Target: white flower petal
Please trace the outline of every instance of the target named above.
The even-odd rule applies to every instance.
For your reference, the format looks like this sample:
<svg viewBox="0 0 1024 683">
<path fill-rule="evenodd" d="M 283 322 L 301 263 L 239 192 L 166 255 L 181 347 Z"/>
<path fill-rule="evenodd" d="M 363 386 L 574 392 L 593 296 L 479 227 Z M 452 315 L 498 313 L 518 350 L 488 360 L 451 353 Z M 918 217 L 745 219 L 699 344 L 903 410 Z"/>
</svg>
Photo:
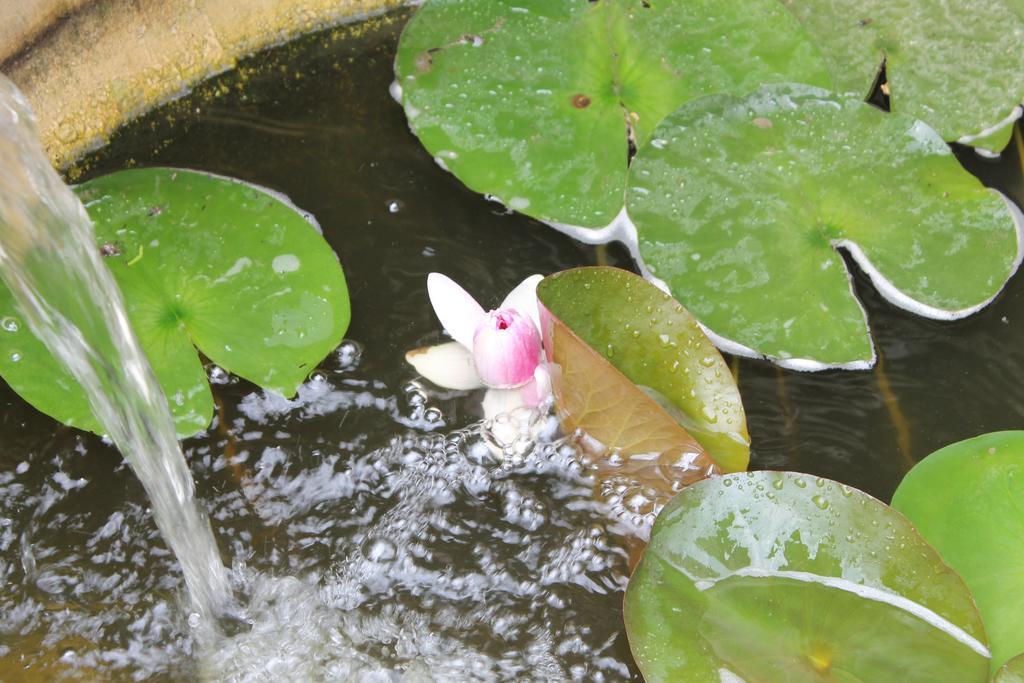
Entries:
<svg viewBox="0 0 1024 683">
<path fill-rule="evenodd" d="M 525 405 L 521 389 L 489 389 L 485 394 L 482 404 L 485 420 L 492 420 L 500 415 L 510 413 Z"/>
<path fill-rule="evenodd" d="M 536 290 L 537 286 L 544 276 L 536 274 L 526 278 L 509 293 L 500 308 L 512 308 L 530 317 L 540 332 L 540 324 Z"/>
<path fill-rule="evenodd" d="M 475 368 L 472 353 L 458 342 L 449 342 L 440 345 L 415 349 L 406 353 L 406 360 L 422 376 L 440 387 L 457 390 L 470 390 L 485 386 Z"/>
<path fill-rule="evenodd" d="M 468 349 L 472 349 L 474 332 L 485 312 L 478 302 L 453 280 L 440 273 L 429 273 L 427 280 L 428 295 L 435 312 L 444 329 L 459 343 Z"/>
</svg>

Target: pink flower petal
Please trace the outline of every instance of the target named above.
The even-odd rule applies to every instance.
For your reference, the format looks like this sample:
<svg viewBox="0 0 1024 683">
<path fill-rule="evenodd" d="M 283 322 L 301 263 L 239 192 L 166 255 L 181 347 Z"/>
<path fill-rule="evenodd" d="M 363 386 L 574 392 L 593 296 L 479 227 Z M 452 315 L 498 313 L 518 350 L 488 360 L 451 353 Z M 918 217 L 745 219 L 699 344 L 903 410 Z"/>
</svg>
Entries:
<svg viewBox="0 0 1024 683">
<path fill-rule="evenodd" d="M 427 287 L 429 299 L 440 322 L 453 339 L 468 349 L 473 349 L 475 331 L 486 313 L 478 302 L 453 280 L 439 273 L 429 273 L 427 280 Z"/>
<path fill-rule="evenodd" d="M 502 308 L 487 314 L 478 326 L 473 339 L 473 354 L 477 370 L 486 385 L 493 388 L 514 388 L 530 381 L 540 360 L 541 346 L 539 331 L 530 318 L 514 309 Z"/>
<path fill-rule="evenodd" d="M 449 342 L 440 345 L 415 349 L 406 353 L 406 359 L 420 375 L 437 385 L 444 388 L 459 390 L 470 390 L 485 386 L 476 370 L 472 354 L 458 342 Z"/>
<path fill-rule="evenodd" d="M 533 379 L 521 387 L 522 399 L 525 405 L 532 407 L 537 407 L 547 400 L 551 393 L 551 379 L 545 363 L 539 363 L 535 369 Z"/>
<path fill-rule="evenodd" d="M 540 330 L 540 323 L 536 292 L 537 286 L 544 276 L 536 274 L 526 278 L 509 293 L 500 308 L 512 308 L 528 316 Z"/>
</svg>

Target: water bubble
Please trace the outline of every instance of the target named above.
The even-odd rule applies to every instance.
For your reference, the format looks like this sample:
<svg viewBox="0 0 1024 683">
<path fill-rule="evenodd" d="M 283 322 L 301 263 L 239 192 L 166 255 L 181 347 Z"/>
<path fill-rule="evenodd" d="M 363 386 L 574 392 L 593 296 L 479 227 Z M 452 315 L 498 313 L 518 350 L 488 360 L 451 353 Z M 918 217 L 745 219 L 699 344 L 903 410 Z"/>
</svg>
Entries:
<svg viewBox="0 0 1024 683">
<path fill-rule="evenodd" d="M 13 362 L 18 362 L 20 361 L 22 357 L 20 353 L 20 352 L 15 351 L 10 354 L 10 360 Z"/>
<path fill-rule="evenodd" d="M 356 342 L 349 340 L 344 340 L 335 352 L 335 357 L 340 371 L 346 371 L 354 369 L 358 366 L 361 359 L 362 351 L 362 347 Z"/>
<path fill-rule="evenodd" d="M 362 548 L 363 555 L 370 561 L 380 563 L 392 561 L 397 555 L 397 549 L 394 543 L 389 540 L 382 538 L 369 538 L 364 544 Z"/>
<path fill-rule="evenodd" d="M 622 499 L 624 508 L 636 514 L 643 515 L 654 512 L 654 509 L 657 502 L 657 494 L 652 488 L 644 486 L 635 486 L 627 489 L 622 495 Z"/>
<path fill-rule="evenodd" d="M 405 391 L 407 400 L 410 406 L 414 407 L 421 407 L 425 405 L 428 397 L 422 387 L 415 383 L 406 384 Z"/>
<path fill-rule="evenodd" d="M 829 506 L 829 502 L 827 498 L 821 495 L 816 495 L 812 497 L 812 501 L 818 509 L 826 510 Z"/>
<path fill-rule="evenodd" d="M 696 473 L 701 471 L 699 464 L 701 453 L 679 449 L 672 449 L 662 454 L 657 461 L 661 474 L 669 481 L 683 480 L 690 478 Z"/>
<path fill-rule="evenodd" d="M 397 199 L 392 199 L 387 201 L 386 205 L 386 209 L 388 213 L 393 214 L 399 213 L 404 207 L 404 203 Z"/>
<path fill-rule="evenodd" d="M 229 383 L 230 379 L 230 375 L 225 370 L 218 366 L 212 363 L 207 366 L 207 375 L 210 383 L 216 385 L 221 385 Z"/>
<path fill-rule="evenodd" d="M 17 319 L 13 317 L 8 316 L 0 320 L 0 325 L 5 331 L 10 332 L 17 332 L 20 328 L 19 324 Z"/>
</svg>

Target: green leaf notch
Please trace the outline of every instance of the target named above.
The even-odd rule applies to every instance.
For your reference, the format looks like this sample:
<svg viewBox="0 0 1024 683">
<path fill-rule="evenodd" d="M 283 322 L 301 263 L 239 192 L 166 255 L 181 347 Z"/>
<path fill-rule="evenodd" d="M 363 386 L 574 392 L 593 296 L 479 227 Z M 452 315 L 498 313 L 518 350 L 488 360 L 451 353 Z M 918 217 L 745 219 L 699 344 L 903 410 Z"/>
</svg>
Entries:
<svg viewBox="0 0 1024 683">
<path fill-rule="evenodd" d="M 988 434 L 950 445 L 928 456 L 912 469 L 897 489 L 893 499 L 893 507 L 905 514 L 951 566 L 962 575 L 971 590 L 982 616 L 991 643 L 993 672 L 1014 656 L 1024 653 L 1024 431 L 1009 431 Z M 1024 660 L 1014 664 L 1018 677 L 1024 672 Z M 1008 672 L 1002 680 L 1011 680 Z"/>
<path fill-rule="evenodd" d="M 208 427 L 214 409 L 208 380 L 195 347 L 217 365 L 267 389 L 291 396 L 310 371 L 342 340 L 350 319 L 348 292 L 339 261 L 310 218 L 279 194 L 234 180 L 186 170 L 151 168 L 118 172 L 82 184 L 75 189 L 94 222 L 99 248 L 123 295 L 130 321 L 166 396 L 182 439 Z M 22 323 L 9 290 L 0 285 L 0 374 L 28 403 L 65 424 L 102 434 L 81 388 Z"/>
<path fill-rule="evenodd" d="M 795 19 L 775 0 L 724 2 L 717 0 L 600 0 L 428 0 L 410 21 L 402 35 L 396 60 L 396 79 L 410 125 L 430 154 L 473 190 L 494 197 L 511 208 L 549 223 L 586 227 L 584 239 L 600 241 L 609 236 L 593 229 L 608 227 L 621 212 L 631 144 L 642 147 L 662 118 L 688 100 L 715 92 L 743 94 L 766 82 L 799 81 L 828 87 L 832 82 L 819 56 Z"/>
<path fill-rule="evenodd" d="M 649 544 L 626 590 L 625 621 L 631 648 L 645 679 L 651 683 L 754 680 L 766 683 L 826 683 L 832 681 L 871 681 L 875 683 L 986 682 L 990 665 L 981 620 L 963 580 L 948 567 L 902 515 L 869 496 L 832 481 L 787 472 L 754 472 L 707 479 L 683 490 L 660 514 Z"/>
<path fill-rule="evenodd" d="M 965 172 L 940 136 L 919 121 L 906 115 L 885 113 L 855 97 L 838 96 L 805 85 L 770 85 L 746 97 L 714 96 L 690 102 L 667 117 L 635 159 L 630 172 L 627 208 L 636 229 L 642 261 L 711 332 L 721 348 L 741 355 L 766 356 L 794 369 L 813 370 L 829 367 L 864 368 L 874 363 L 874 351 L 866 316 L 855 295 L 840 250 L 849 253 L 887 300 L 921 316 L 952 320 L 976 312 L 996 296 L 1021 263 L 1021 213 L 1012 203 Z"/>
<path fill-rule="evenodd" d="M 704 334 L 694 317 L 679 303 L 637 275 L 611 267 L 585 267 L 566 271 L 544 278 L 536 292 L 543 311 L 545 342 L 554 362 L 563 357 L 549 320 L 552 316 L 601 356 L 592 361 L 581 360 L 576 367 L 564 367 L 560 370 L 578 375 L 591 391 L 601 388 L 603 396 L 587 396 L 575 405 L 587 407 L 588 416 L 576 415 L 572 419 L 597 426 L 614 424 L 607 446 L 624 447 L 616 440 L 628 432 L 635 436 L 638 424 L 650 420 L 650 411 L 665 412 L 664 421 L 678 423 L 725 472 L 744 471 L 749 463 L 750 443 L 744 410 L 736 382 L 720 354 Z M 592 379 L 600 371 L 591 365 L 604 359 L 613 366 L 626 384 L 642 387 L 648 391 L 629 405 L 644 404 L 633 422 L 622 426 L 619 403 L 626 400 L 626 389 L 607 382 L 598 388 Z"/>
<path fill-rule="evenodd" d="M 946 140 L 980 144 L 994 151 L 1001 151 L 1008 141 L 1024 92 L 1024 70 L 1020 53 L 1024 38 L 1024 4 L 1018 0 L 953 0 L 939 4 L 917 0 L 780 0 L 799 20 L 817 45 L 835 82 L 833 90 L 865 98 L 871 92 L 880 66 L 885 63 L 891 110 L 926 122 Z"/>
</svg>

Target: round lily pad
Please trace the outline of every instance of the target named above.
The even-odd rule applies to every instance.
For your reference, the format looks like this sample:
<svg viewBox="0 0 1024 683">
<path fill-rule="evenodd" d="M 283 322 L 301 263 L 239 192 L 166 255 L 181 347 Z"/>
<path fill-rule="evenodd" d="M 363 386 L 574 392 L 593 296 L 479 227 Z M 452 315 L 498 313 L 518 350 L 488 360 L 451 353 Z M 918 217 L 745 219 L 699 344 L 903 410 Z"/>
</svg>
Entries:
<svg viewBox="0 0 1024 683">
<path fill-rule="evenodd" d="M 396 60 L 396 74 L 409 124 L 429 152 L 471 189 L 495 197 L 513 209 L 546 221 L 596 229 L 610 224 L 621 211 L 631 145 L 642 146 L 663 117 L 691 98 L 718 92 L 745 93 L 766 82 L 799 81 L 827 87 L 832 83 L 824 64 L 796 20 L 775 0 L 718 1 L 714 0 L 427 0 L 404 29 Z"/>
<path fill-rule="evenodd" d="M 75 188 L 94 222 L 99 250 L 123 294 L 130 321 L 168 399 L 180 437 L 188 436 L 207 428 L 213 411 L 212 395 L 196 348 L 217 365 L 265 388 L 289 396 L 323 358 L 341 341 L 351 318 L 347 289 L 339 260 L 307 216 L 281 196 L 237 181 L 186 170 L 151 168 L 118 172 L 92 180 Z M 28 402 L 61 422 L 102 434 L 82 390 L 24 325 L 8 290 L 0 285 L 0 375 Z"/>
<path fill-rule="evenodd" d="M 1001 667 L 993 679 L 993 683 L 1024 683 L 1024 655 L 1018 655 Z"/>
<path fill-rule="evenodd" d="M 849 681 L 883 683 L 986 682 L 989 662 L 980 618 L 962 579 L 946 565 L 903 516 L 868 495 L 834 482 L 797 473 L 753 472 L 711 478 L 684 489 L 660 514 L 646 551 L 629 584 L 625 599 L 626 628 L 634 655 L 647 681 L 703 682 L 739 680 L 786 683 Z"/>
<path fill-rule="evenodd" d="M 930 455 L 915 466 L 899 486 L 893 498 L 893 506 L 905 514 L 951 566 L 961 574 L 974 595 L 991 642 L 994 670 L 1012 657 L 1024 652 L 1024 488 L 1024 431 L 1008 431 L 988 434 L 947 446 Z"/>
<path fill-rule="evenodd" d="M 807 85 L 770 85 L 746 97 L 713 96 L 693 101 L 668 116 L 638 155 L 630 171 L 627 208 L 638 232 L 639 250 L 647 267 L 731 352 L 772 358 L 797 369 L 870 367 L 875 357 L 866 317 L 854 293 L 840 249 L 845 251 L 865 270 L 880 293 L 896 305 L 930 318 L 951 319 L 966 316 L 992 301 L 1018 266 L 1022 255 L 1019 235 L 1020 213 L 1010 202 L 963 170 L 939 134 L 910 116 L 882 112 L 854 97 L 837 96 Z"/>
<path fill-rule="evenodd" d="M 552 275 L 541 282 L 536 292 L 545 312 L 545 340 L 551 358 L 576 379 L 567 383 L 570 395 L 579 397 L 572 406 L 574 425 L 607 434 L 605 441 L 654 434 L 658 425 L 677 423 L 704 448 L 708 455 L 725 471 L 745 470 L 749 461 L 749 440 L 743 406 L 735 380 L 721 356 L 683 306 L 633 272 L 608 267 L 584 267 Z M 571 336 L 557 333 L 551 322 L 565 326 L 599 355 L 593 358 L 580 353 L 562 352 L 562 346 L 574 343 Z M 599 370 L 604 359 L 620 372 L 610 375 Z M 668 402 L 669 412 L 664 412 L 650 392 Z M 632 385 L 647 388 L 647 395 Z M 609 445 L 625 448 L 623 442 Z"/>
<path fill-rule="evenodd" d="M 859 0 L 855 3 L 829 0 L 782 0 L 782 4 L 792 11 L 816 43 L 835 81 L 835 89 L 865 98 L 874 86 L 878 72 L 884 60 L 892 111 L 924 120 L 947 140 L 984 136 L 998 129 L 999 135 L 984 141 L 992 149 L 1000 151 L 1009 139 L 1014 111 L 1024 96 L 1024 71 L 1021 67 L 1020 47 L 1024 42 L 1024 5 L 1015 10 L 1006 0 L 951 0 L 938 4 L 914 0 Z"/>
</svg>

